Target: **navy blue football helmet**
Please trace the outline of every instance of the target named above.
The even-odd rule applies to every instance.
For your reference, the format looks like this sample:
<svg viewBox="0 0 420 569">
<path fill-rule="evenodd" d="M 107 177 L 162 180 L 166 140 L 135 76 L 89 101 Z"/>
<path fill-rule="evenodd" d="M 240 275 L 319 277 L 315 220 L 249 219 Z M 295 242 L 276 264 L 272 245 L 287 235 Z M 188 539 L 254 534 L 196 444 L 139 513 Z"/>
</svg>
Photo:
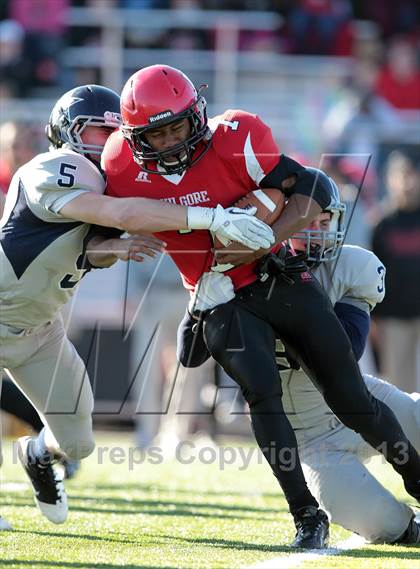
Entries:
<svg viewBox="0 0 420 569">
<path fill-rule="evenodd" d="M 57 101 L 52 110 L 46 129 L 46 134 L 53 148 L 67 147 L 81 154 L 100 155 L 103 149 L 101 146 L 83 143 L 81 137 L 83 130 L 88 126 L 92 126 L 112 128 L 117 128 L 121 125 L 120 104 L 120 98 L 118 94 L 110 89 L 96 85 L 84 85 L 73 89 L 67 92 Z"/>
</svg>

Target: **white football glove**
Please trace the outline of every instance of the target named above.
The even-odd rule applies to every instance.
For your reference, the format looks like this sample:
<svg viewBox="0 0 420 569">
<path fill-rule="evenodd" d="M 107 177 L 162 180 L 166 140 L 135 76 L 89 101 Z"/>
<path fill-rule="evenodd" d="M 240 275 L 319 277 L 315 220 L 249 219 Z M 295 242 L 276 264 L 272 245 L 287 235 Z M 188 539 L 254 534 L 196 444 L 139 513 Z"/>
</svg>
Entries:
<svg viewBox="0 0 420 569">
<path fill-rule="evenodd" d="M 263 222 L 257 219 L 254 215 L 257 210 L 254 206 L 246 209 L 232 207 L 225 209 L 219 204 L 216 208 L 192 207 L 188 207 L 187 220 L 187 225 L 189 229 L 206 229 L 212 231 L 216 236 L 225 246 L 234 241 L 241 243 L 250 249 L 257 250 L 261 248 L 266 249 L 275 243 L 275 237 L 270 227 Z"/>
<path fill-rule="evenodd" d="M 220 273 L 208 272 L 203 274 L 197 283 L 189 301 L 188 311 L 193 314 L 211 309 L 218 305 L 226 303 L 235 298 L 235 293 L 232 281 L 229 277 Z"/>
<path fill-rule="evenodd" d="M 257 207 L 251 207 L 247 209 L 232 207 L 225 209 L 220 205 L 215 208 L 213 222 L 209 228 L 222 243 L 226 246 L 232 241 L 237 241 L 254 250 L 257 250 L 261 248 L 266 249 L 275 243 L 275 237 L 271 228 L 263 222 L 257 219 L 254 215 L 257 211 Z"/>
</svg>

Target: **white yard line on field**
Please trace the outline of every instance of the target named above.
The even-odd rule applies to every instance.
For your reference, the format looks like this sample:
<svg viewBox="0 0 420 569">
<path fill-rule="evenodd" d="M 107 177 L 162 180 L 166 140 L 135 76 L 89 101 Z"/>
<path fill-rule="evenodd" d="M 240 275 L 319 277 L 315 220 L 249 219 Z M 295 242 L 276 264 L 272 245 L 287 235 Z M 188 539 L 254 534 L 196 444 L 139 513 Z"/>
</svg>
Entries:
<svg viewBox="0 0 420 569">
<path fill-rule="evenodd" d="M 245 569 L 293 569 L 300 566 L 300 564 L 306 561 L 312 561 L 318 559 L 322 556 L 330 556 L 337 555 L 348 550 L 357 549 L 363 546 L 366 542 L 363 538 L 355 534 L 354 533 L 351 537 L 344 541 L 337 543 L 335 547 L 318 550 L 309 550 L 304 553 L 295 553 L 290 555 L 286 555 L 260 562 Z"/>
</svg>

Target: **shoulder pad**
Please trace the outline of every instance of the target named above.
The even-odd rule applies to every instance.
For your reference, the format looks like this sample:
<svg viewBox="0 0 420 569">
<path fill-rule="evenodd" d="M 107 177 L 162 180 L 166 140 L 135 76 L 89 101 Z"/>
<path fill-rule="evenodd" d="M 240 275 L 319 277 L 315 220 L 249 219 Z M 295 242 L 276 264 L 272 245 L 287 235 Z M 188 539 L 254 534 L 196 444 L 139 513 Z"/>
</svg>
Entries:
<svg viewBox="0 0 420 569">
<path fill-rule="evenodd" d="M 121 131 L 117 130 L 111 134 L 106 143 L 101 158 L 101 166 L 107 176 L 118 175 L 128 167 L 132 163 L 133 159 L 131 151 L 127 142 L 124 138 Z"/>
<path fill-rule="evenodd" d="M 209 127 L 212 133 L 220 133 L 224 135 L 235 132 L 239 130 L 248 132 L 252 127 L 260 122 L 262 122 L 257 115 L 238 109 L 228 109 L 223 113 L 214 117 L 209 119 Z"/>
<path fill-rule="evenodd" d="M 347 289 L 346 296 L 367 302 L 372 310 L 375 305 L 383 300 L 385 293 L 385 267 L 375 254 L 371 251 L 357 246 L 345 245 L 342 249 L 338 263 L 336 268 L 337 276 L 346 281 Z"/>
<path fill-rule="evenodd" d="M 103 194 L 105 190 L 105 181 L 99 168 L 94 165 L 88 158 L 69 149 L 58 149 L 37 156 L 27 164 L 20 168 L 18 172 L 20 184 L 24 190 L 28 206 L 36 216 L 46 221 L 53 221 L 62 220 L 58 213 L 61 207 L 70 200 L 85 192 L 94 192 L 98 194 Z"/>
<path fill-rule="evenodd" d="M 213 148 L 220 158 L 234 168 L 245 185 L 252 189 L 259 185 L 262 179 L 278 164 L 280 157 L 278 146 L 273 137 L 270 127 L 263 122 L 257 115 L 241 110 L 229 110 L 211 120 L 209 124 L 210 128 L 213 133 Z"/>
<path fill-rule="evenodd" d="M 105 182 L 100 170 L 85 156 L 68 149 L 58 149 L 37 156 L 33 159 L 20 170 L 20 176 L 26 188 L 35 187 L 39 191 L 65 191 L 78 189 L 82 189 L 102 194 L 104 192 Z"/>
</svg>

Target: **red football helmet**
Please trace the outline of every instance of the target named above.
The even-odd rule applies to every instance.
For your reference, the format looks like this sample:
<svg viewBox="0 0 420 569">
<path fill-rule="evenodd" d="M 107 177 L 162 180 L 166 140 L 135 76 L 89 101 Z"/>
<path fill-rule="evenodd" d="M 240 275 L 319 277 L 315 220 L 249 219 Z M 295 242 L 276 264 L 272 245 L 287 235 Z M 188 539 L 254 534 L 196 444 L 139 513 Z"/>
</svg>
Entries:
<svg viewBox="0 0 420 569">
<path fill-rule="evenodd" d="M 164 175 L 166 174 L 181 173 L 199 160 L 210 146 L 211 136 L 207 123 L 206 102 L 201 92 L 207 85 L 202 85 L 198 91 L 186 75 L 179 70 L 165 65 L 154 65 L 142 69 L 131 76 L 125 84 L 121 96 L 122 131 L 131 148 L 135 160 L 145 171 Z M 144 135 L 148 131 L 168 124 L 188 117 L 191 129 L 190 136 L 183 142 L 162 151 L 156 151 L 148 144 Z M 196 146 L 201 142 L 200 149 Z"/>
</svg>

